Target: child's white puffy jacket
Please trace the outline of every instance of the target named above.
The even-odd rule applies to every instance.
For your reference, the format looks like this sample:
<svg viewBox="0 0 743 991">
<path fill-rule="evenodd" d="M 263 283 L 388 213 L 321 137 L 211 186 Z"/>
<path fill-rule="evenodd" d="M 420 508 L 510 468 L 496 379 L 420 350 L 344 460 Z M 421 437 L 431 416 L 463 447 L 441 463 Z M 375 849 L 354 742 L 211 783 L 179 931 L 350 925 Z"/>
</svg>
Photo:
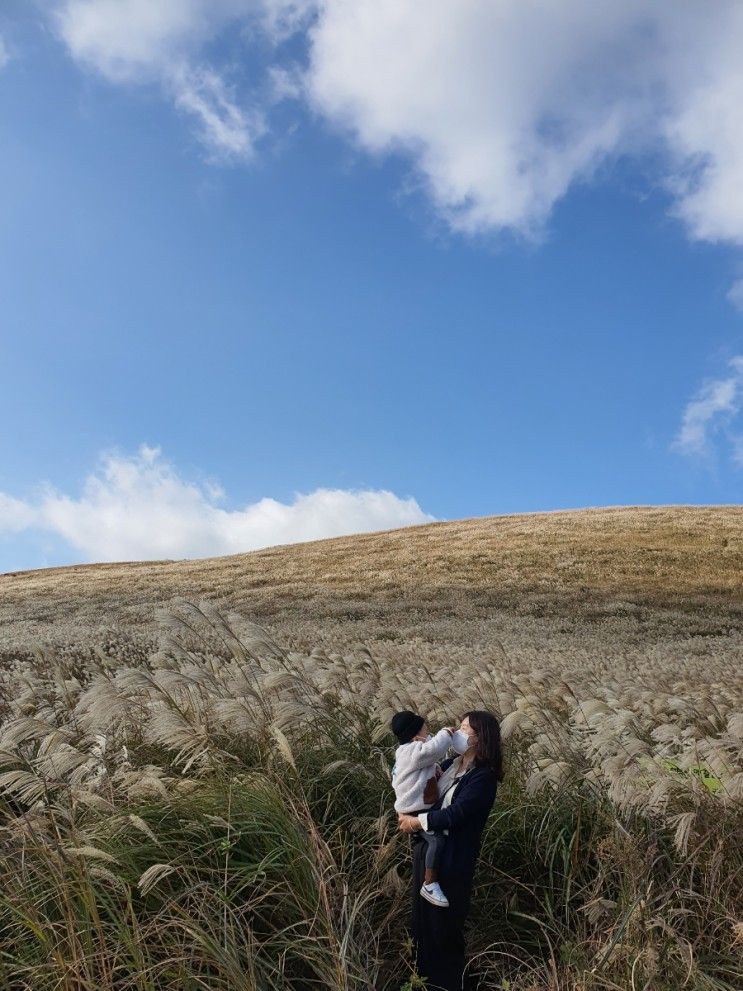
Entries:
<svg viewBox="0 0 743 991">
<path fill-rule="evenodd" d="M 416 812 L 430 808 L 432 803 L 424 803 L 423 796 L 426 783 L 435 774 L 437 762 L 444 757 L 451 744 L 451 733 L 447 730 L 442 728 L 439 732 L 425 741 L 415 740 L 399 745 L 395 752 L 395 761 L 392 771 L 392 784 L 396 797 L 394 807 L 397 812 Z"/>
</svg>

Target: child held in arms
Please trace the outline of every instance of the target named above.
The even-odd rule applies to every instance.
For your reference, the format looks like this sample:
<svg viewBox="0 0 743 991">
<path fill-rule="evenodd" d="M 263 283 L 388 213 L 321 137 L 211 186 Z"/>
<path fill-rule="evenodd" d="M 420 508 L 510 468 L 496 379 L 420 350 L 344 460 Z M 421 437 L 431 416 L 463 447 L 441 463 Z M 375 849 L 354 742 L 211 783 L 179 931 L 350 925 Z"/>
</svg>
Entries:
<svg viewBox="0 0 743 991">
<path fill-rule="evenodd" d="M 397 812 L 412 815 L 427 811 L 437 799 L 437 780 L 442 772 L 437 762 L 443 758 L 450 747 L 454 728 L 442 728 L 436 735 L 431 735 L 423 717 L 408 710 L 396 713 L 391 720 L 390 726 L 398 741 L 392 773 L 392 784 L 396 798 L 394 807 Z M 443 833 L 430 830 L 422 830 L 418 833 L 427 843 L 424 882 L 420 890 L 421 896 L 435 906 L 448 907 L 449 903 L 438 882 L 438 865 L 445 838 Z"/>
</svg>

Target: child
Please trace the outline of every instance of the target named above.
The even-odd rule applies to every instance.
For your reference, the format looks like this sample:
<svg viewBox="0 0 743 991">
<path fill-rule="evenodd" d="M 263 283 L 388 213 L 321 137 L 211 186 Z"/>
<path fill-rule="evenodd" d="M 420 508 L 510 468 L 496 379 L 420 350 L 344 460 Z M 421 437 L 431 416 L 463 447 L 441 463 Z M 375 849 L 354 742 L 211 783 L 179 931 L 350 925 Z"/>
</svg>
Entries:
<svg viewBox="0 0 743 991">
<path fill-rule="evenodd" d="M 390 727 L 400 743 L 395 752 L 395 762 L 392 772 L 392 784 L 396 797 L 394 807 L 397 812 L 413 815 L 429 810 L 435 798 L 435 784 L 440 772 L 437 761 L 444 757 L 451 744 L 453 728 L 443 728 L 434 736 L 430 735 L 425 720 L 418 714 L 408 711 L 401 711 L 393 716 Z M 449 903 L 438 882 L 437 871 L 440 854 L 446 838 L 441 832 L 420 830 L 419 835 L 427 842 L 424 882 L 420 890 L 421 896 L 434 905 L 447 908 Z"/>
</svg>

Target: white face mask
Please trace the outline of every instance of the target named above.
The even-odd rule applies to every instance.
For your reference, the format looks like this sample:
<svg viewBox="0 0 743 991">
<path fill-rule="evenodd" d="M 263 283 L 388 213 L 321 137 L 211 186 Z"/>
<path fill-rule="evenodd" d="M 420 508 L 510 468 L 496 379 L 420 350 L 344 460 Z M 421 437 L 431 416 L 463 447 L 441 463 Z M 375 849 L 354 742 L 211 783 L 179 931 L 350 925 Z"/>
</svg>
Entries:
<svg viewBox="0 0 743 991">
<path fill-rule="evenodd" d="M 452 736 L 451 745 L 455 752 L 461 755 L 465 753 L 469 746 L 469 736 L 459 728 Z"/>
</svg>

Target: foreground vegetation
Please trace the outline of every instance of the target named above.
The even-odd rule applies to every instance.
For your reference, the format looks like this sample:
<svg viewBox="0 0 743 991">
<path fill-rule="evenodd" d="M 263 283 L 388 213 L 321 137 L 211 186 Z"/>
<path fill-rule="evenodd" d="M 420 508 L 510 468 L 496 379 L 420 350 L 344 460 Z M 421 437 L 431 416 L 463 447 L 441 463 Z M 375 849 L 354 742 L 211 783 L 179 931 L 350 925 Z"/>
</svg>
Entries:
<svg viewBox="0 0 743 991">
<path fill-rule="evenodd" d="M 546 653 L 538 662 L 493 641 L 479 657 L 418 642 L 334 652 L 285 650 L 257 626 L 211 602 L 176 599 L 160 613 L 157 650 L 127 638 L 66 650 L 6 651 L 0 674 L 0 986 L 37 991 L 193 989 L 397 989 L 412 979 L 407 932 L 409 859 L 408 840 L 397 832 L 388 775 L 394 742 L 387 733 L 388 718 L 398 707 L 425 711 L 433 724 L 450 723 L 468 708 L 487 708 L 500 715 L 507 744 L 507 776 L 486 829 L 468 933 L 471 968 L 486 989 L 616 989 L 732 991 L 743 986 L 743 676 L 727 651 L 707 653 L 703 670 L 689 658 L 614 659 Z"/>
</svg>

